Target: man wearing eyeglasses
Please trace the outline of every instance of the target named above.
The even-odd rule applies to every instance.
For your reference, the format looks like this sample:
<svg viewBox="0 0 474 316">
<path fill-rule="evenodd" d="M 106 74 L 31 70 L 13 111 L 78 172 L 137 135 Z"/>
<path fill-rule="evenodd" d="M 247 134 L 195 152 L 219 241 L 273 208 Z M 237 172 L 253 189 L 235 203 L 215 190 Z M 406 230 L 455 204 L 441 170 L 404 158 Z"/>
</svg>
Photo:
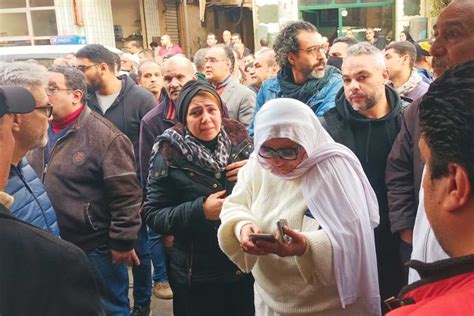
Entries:
<svg viewBox="0 0 474 316">
<path fill-rule="evenodd" d="M 35 170 L 42 175 L 46 190 L 57 213 L 59 225 L 64 239 L 80 247 L 86 254 L 105 295 L 103 302 L 107 315 L 128 315 L 129 310 L 127 265 L 141 264 L 133 248 L 141 225 L 139 210 L 142 198 L 134 163 L 133 148 L 129 139 L 107 120 L 84 105 L 86 86 L 85 78 L 79 70 L 69 66 L 52 66 L 48 72 L 49 81 L 47 90 L 50 102 L 54 105 L 52 119 L 48 133 L 50 138 L 47 146 L 30 152 L 28 158 Z"/>
<path fill-rule="evenodd" d="M 222 44 L 218 44 L 207 51 L 205 59 L 205 74 L 206 78 L 215 88 L 229 112 L 229 117 L 240 122 L 246 126 L 250 124 L 255 105 L 255 99 L 256 95 L 253 91 L 241 84 L 232 77 L 232 71 L 236 62 L 233 51 L 227 46 Z"/>
<path fill-rule="evenodd" d="M 8 63 L 0 64 L 0 85 L 11 85 L 27 88 L 33 97 L 36 107 L 32 112 L 19 115 L 18 127 L 14 133 L 15 143 L 9 177 L 5 191 L 14 197 L 15 201 L 10 210 L 13 215 L 54 235 L 59 236 L 60 232 L 58 226 L 55 212 L 40 180 L 35 172 L 24 157 L 29 150 L 45 146 L 48 140 L 48 121 L 51 115 L 52 107 L 49 103 L 45 89 L 47 82 L 47 73 L 44 68 L 36 64 L 20 62 L 22 63 Z"/>
<path fill-rule="evenodd" d="M 324 40 L 313 24 L 303 21 L 294 21 L 287 24 L 276 37 L 273 48 L 276 54 L 276 60 L 280 67 L 276 78 L 270 78 L 264 82 L 258 93 L 252 121 L 249 127 L 249 135 L 253 136 L 255 115 L 266 102 L 272 99 L 284 97 L 296 99 L 306 104 L 320 117 L 335 105 L 335 97 L 342 84 L 340 72 L 335 67 L 326 65 L 326 57 L 323 51 Z"/>
</svg>

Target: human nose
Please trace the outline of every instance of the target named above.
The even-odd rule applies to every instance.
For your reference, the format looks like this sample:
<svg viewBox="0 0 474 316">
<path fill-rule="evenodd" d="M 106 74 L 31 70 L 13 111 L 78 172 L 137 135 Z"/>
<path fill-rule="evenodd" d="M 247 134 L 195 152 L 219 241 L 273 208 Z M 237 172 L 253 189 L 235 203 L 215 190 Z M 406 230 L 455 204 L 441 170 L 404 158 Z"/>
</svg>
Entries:
<svg viewBox="0 0 474 316">
<path fill-rule="evenodd" d="M 350 90 L 358 90 L 360 89 L 359 82 L 358 84 L 357 80 L 351 80 L 348 86 Z"/>
<path fill-rule="evenodd" d="M 445 55 L 446 53 L 446 48 L 445 46 L 440 39 L 435 39 L 431 47 L 430 52 L 431 55 L 437 57 L 441 57 Z"/>
</svg>

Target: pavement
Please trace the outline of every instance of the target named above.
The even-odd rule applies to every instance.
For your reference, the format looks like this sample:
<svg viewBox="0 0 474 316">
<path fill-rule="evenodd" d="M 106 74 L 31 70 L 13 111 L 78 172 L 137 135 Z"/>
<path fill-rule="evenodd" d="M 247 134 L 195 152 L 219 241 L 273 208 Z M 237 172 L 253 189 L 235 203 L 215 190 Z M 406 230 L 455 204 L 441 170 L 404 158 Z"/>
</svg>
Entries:
<svg viewBox="0 0 474 316">
<path fill-rule="evenodd" d="M 163 300 L 156 297 L 152 294 L 151 303 L 151 316 L 173 316 L 173 310 L 172 306 L 173 302 L 172 299 L 168 300 Z M 130 282 L 129 293 L 129 297 L 131 306 L 133 306 L 133 276 L 131 272 L 131 269 L 129 269 L 129 276 Z"/>
</svg>

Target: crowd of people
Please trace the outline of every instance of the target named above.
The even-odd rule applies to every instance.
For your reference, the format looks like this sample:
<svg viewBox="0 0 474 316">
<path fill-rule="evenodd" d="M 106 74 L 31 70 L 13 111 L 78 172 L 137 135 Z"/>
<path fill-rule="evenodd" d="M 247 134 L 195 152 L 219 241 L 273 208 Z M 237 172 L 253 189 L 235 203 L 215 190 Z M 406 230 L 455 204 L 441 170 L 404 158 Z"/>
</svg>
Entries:
<svg viewBox="0 0 474 316">
<path fill-rule="evenodd" d="M 365 42 L 359 42 L 349 33 L 330 42 L 310 22 L 294 21 L 284 25 L 270 48 L 265 38 L 254 55 L 243 43 L 241 35 L 225 30 L 221 42 L 213 32 L 207 35 L 207 45 L 190 58 L 166 35 L 145 50 L 136 40 L 125 43 L 126 52 L 119 56 L 100 44 L 90 44 L 55 61 L 49 69 L 35 62 L 0 63 L 0 253 L 0 315 L 150 315 L 151 296 L 173 300 L 173 315 L 297 316 L 322 315 L 474 315 L 474 165 L 474 64 L 473 1 L 454 0 L 441 14 L 434 25 L 434 40 L 414 41 L 408 32 L 402 32 L 398 41 L 387 43 L 378 39 L 373 29 L 367 29 Z M 133 276 L 133 307 L 129 301 L 129 265 Z"/>
</svg>

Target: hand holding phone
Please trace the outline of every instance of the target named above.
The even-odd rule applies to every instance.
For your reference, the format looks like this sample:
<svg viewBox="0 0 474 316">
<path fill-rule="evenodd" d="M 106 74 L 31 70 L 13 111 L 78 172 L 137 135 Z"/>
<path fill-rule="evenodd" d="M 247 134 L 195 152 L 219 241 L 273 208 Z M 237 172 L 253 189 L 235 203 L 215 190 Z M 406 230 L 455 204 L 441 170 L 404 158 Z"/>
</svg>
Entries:
<svg viewBox="0 0 474 316">
<path fill-rule="evenodd" d="M 277 224 L 277 228 L 279 235 L 280 239 L 283 243 L 287 243 L 290 241 L 290 237 L 284 232 L 283 228 L 284 226 L 288 226 L 288 223 L 286 219 L 279 219 L 276 224 Z"/>
<path fill-rule="evenodd" d="M 252 239 L 253 242 L 260 240 L 271 242 L 275 242 L 276 241 L 275 236 L 271 234 L 257 233 L 251 233 L 250 235 L 249 233 L 249 238 Z"/>
</svg>

